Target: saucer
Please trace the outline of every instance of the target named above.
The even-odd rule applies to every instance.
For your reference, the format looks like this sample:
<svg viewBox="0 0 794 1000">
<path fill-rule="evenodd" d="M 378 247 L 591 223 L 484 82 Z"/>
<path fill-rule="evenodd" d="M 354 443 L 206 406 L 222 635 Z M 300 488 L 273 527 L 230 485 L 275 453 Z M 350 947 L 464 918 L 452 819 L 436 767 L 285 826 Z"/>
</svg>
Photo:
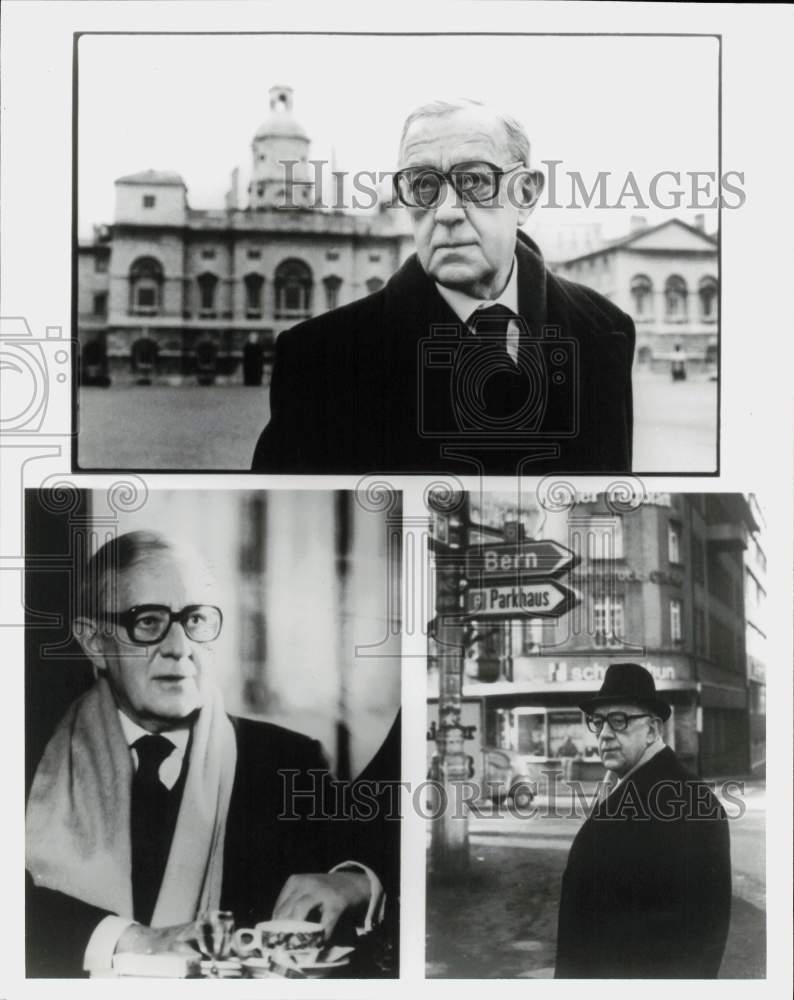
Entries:
<svg viewBox="0 0 794 1000">
<path fill-rule="evenodd" d="M 255 958 L 246 958 L 242 960 L 242 968 L 253 978 L 282 978 L 290 973 L 295 977 L 322 978 L 328 975 L 333 971 L 348 966 L 354 947 L 330 947 L 323 960 L 306 963 L 291 962 L 284 957 L 289 953 L 271 953 L 271 957 Z"/>
</svg>

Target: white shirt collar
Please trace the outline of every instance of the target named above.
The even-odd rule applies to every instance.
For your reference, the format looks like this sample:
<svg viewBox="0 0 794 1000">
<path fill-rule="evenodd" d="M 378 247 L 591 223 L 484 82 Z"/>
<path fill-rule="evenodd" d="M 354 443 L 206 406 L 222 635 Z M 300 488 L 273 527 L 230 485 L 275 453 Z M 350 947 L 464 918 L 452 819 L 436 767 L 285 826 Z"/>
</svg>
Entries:
<svg viewBox="0 0 794 1000">
<path fill-rule="evenodd" d="M 503 305 L 518 315 L 517 274 L 517 265 L 514 257 L 510 275 L 505 287 L 499 296 L 494 300 L 478 299 L 456 289 L 449 288 L 436 283 L 436 287 L 438 291 L 462 322 L 467 323 L 475 311 L 497 304 Z"/>
</svg>

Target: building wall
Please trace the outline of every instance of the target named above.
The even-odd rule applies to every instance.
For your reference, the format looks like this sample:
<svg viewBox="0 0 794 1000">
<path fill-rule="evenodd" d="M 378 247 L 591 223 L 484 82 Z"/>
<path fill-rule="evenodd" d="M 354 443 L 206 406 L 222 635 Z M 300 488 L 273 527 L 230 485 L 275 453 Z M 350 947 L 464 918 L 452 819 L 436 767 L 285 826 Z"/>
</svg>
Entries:
<svg viewBox="0 0 794 1000">
<path fill-rule="evenodd" d="M 127 222 L 151 225 L 183 225 L 186 220 L 187 205 L 185 188 L 175 184 L 170 185 L 127 183 L 119 181 L 115 186 L 116 197 L 115 220 L 118 224 Z M 144 207 L 144 198 L 154 199 L 154 206 Z"/>
<path fill-rule="evenodd" d="M 632 245 L 605 247 L 604 252 L 558 264 L 558 270 L 567 276 L 599 291 L 634 318 L 637 331 L 637 359 L 639 364 L 649 364 L 653 367 L 668 366 L 676 345 L 680 345 L 694 371 L 704 367 L 709 349 L 716 348 L 718 333 L 718 298 L 714 300 L 711 316 L 703 317 L 698 289 L 702 278 L 718 279 L 717 248 L 703 249 L 700 238 L 681 227 L 672 225 L 650 232 L 644 249 L 641 234 Z M 665 283 L 673 275 L 682 277 L 688 290 L 686 314 L 673 322 L 666 316 Z M 642 314 L 638 313 L 636 302 L 632 294 L 632 280 L 642 274 L 651 280 L 652 292 Z"/>
<path fill-rule="evenodd" d="M 463 696 L 483 699 L 485 731 L 495 732 L 495 711 L 530 705 L 575 709 L 584 695 L 599 688 L 609 663 L 631 660 L 642 663 L 653 673 L 658 688 L 674 707 L 667 738 L 688 766 L 707 774 L 747 773 L 749 758 L 748 706 L 745 653 L 742 543 L 746 504 L 740 495 L 713 495 L 649 493 L 638 509 L 619 515 L 607 510 L 602 498 L 578 503 L 570 510 L 547 516 L 537 537 L 553 538 L 582 555 L 582 563 L 564 581 L 582 594 L 581 605 L 555 622 L 475 622 L 479 634 L 491 629 L 495 634 L 476 645 L 474 657 L 465 666 Z M 623 600 L 623 635 L 596 636 L 592 602 L 608 595 Z M 609 562 L 588 558 L 588 533 L 606 528 L 622 540 L 621 556 Z M 671 604 L 679 601 L 681 634 L 677 640 L 672 634 Z M 575 738 L 583 747 L 589 739 L 581 720 Z M 521 648 L 526 631 L 537 636 L 537 646 Z M 670 548 L 670 525 L 678 532 L 678 555 Z M 428 696 L 438 696 L 438 675 L 429 681 Z M 695 631 L 695 613 L 702 611 L 702 627 Z"/>
</svg>

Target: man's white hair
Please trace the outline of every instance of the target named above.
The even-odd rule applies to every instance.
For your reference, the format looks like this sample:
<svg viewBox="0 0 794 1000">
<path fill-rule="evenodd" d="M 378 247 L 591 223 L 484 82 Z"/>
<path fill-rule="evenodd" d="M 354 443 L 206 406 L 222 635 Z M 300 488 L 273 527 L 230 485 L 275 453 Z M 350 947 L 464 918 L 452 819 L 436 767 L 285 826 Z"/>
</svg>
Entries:
<svg viewBox="0 0 794 1000">
<path fill-rule="evenodd" d="M 492 114 L 495 120 L 500 122 L 504 129 L 507 152 L 516 160 L 528 168 L 530 164 L 530 142 L 523 125 L 515 118 L 479 101 L 466 98 L 458 98 L 450 100 L 433 100 L 418 107 L 409 114 L 405 121 L 400 138 L 399 154 L 401 158 L 405 140 L 410 127 L 419 120 L 444 116 L 473 107 L 485 108 Z"/>
</svg>

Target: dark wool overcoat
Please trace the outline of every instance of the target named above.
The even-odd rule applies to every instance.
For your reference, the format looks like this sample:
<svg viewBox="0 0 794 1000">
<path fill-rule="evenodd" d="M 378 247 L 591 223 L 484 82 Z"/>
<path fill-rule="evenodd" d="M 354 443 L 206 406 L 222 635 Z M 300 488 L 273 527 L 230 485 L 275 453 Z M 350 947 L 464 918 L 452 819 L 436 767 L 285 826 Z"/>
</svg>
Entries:
<svg viewBox="0 0 794 1000">
<path fill-rule="evenodd" d="M 271 418 L 258 440 L 252 466 L 256 472 L 287 473 L 454 472 L 471 473 L 616 472 L 630 470 L 632 439 L 632 367 L 635 333 L 631 318 L 597 292 L 548 272 L 536 244 L 519 232 L 516 253 L 518 272 L 518 305 L 522 326 L 517 373 L 501 372 L 486 351 L 485 340 L 473 341 L 413 254 L 382 289 L 367 297 L 302 323 L 278 336 L 270 394 Z"/>
<path fill-rule="evenodd" d="M 692 777 L 667 747 L 644 764 L 592 811 L 573 842 L 562 882 L 555 974 L 557 978 L 715 978 L 720 968 L 728 931 L 731 901 L 731 872 L 728 823 L 721 805 L 708 786 Z"/>
</svg>

